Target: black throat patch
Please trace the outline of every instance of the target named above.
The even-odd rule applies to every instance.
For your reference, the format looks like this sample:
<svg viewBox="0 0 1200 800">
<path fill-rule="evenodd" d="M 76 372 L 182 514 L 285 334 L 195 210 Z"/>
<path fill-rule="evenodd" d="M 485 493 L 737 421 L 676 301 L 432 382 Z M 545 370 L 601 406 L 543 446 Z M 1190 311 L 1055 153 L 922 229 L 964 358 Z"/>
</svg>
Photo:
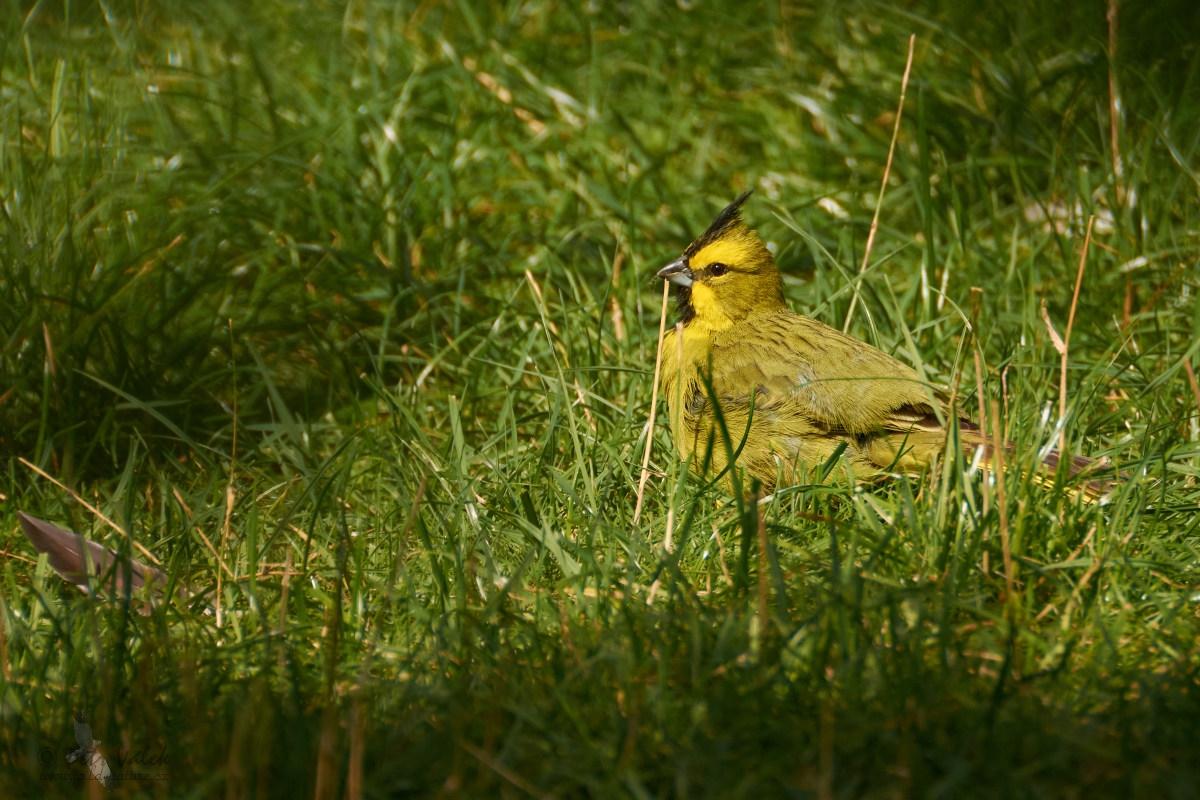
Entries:
<svg viewBox="0 0 1200 800">
<path fill-rule="evenodd" d="M 692 290 L 690 286 L 678 286 L 676 294 L 676 308 L 679 322 L 686 325 L 694 318 L 696 313 L 691 301 Z"/>
</svg>

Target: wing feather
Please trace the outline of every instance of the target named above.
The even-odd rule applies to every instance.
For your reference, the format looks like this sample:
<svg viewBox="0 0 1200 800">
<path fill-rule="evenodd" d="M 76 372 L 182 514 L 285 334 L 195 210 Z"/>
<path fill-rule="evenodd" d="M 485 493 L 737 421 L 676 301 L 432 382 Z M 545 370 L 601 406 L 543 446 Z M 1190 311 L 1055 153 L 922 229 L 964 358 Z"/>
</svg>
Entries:
<svg viewBox="0 0 1200 800">
<path fill-rule="evenodd" d="M 723 407 L 741 407 L 750 403 L 750 392 L 756 392 L 755 407 L 768 411 L 776 409 L 798 414 L 827 429 L 854 435 L 918 429 L 941 429 L 938 413 L 946 414 L 947 404 L 923 381 L 914 369 L 886 354 L 813 319 L 783 311 L 750 321 L 754 331 L 739 330 L 736 337 L 719 335 L 713 339 L 711 370 L 713 390 Z"/>
</svg>

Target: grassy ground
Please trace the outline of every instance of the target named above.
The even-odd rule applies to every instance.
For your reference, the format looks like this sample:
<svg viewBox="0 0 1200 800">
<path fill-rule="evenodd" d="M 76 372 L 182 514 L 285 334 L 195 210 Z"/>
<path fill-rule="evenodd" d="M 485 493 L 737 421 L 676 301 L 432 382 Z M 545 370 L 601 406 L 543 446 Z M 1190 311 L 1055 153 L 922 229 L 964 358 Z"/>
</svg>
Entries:
<svg viewBox="0 0 1200 800">
<path fill-rule="evenodd" d="M 351 3 L 9 2 L 0 5 L 0 495 L 0 777 L 8 796 L 78 796 L 66 760 L 74 711 L 85 710 L 115 772 L 124 796 L 764 797 L 1019 796 L 1195 796 L 1200 662 L 1197 559 L 1197 303 L 1200 22 L 1191 2 L 1122 9 L 1115 55 L 1103 4 L 773 4 Z M 996 401 L 1006 433 L 1029 463 L 1064 434 L 1070 451 L 1111 458 L 1128 476 L 1103 508 L 1010 473 L 1001 492 L 968 463 L 940 463 L 926 477 L 859 486 L 839 480 L 780 493 L 757 515 L 681 472 L 660 415 L 643 515 L 632 519 L 650 401 L 661 286 L 651 277 L 744 188 L 756 188 L 746 214 L 777 250 L 792 306 L 840 327 L 858 291 L 852 330 L 954 389 L 972 414 Z M 100 512 L 219 608 L 178 601 L 147 616 L 81 596 L 35 560 L 15 521 L 17 508 L 129 549 Z M 918 39 L 894 163 L 867 275 L 856 277 L 884 169 L 910 33 Z M 1088 214 L 1097 216 L 1070 334 L 1066 419 L 1058 415 L 1060 360 L 1045 319 L 1065 335 Z"/>
</svg>

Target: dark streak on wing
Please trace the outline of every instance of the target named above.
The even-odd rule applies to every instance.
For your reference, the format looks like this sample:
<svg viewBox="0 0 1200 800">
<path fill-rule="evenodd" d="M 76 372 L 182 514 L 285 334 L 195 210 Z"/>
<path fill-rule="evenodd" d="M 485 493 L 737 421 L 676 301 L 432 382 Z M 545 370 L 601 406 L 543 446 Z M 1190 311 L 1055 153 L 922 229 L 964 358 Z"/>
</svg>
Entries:
<svg viewBox="0 0 1200 800">
<path fill-rule="evenodd" d="M 885 428 L 903 432 L 914 430 L 922 430 L 934 432 L 946 430 L 928 404 L 920 405 L 905 404 L 892 410 L 886 422 Z"/>
<path fill-rule="evenodd" d="M 1069 475 L 1073 476 L 1088 468 L 1093 467 L 1096 463 L 1094 459 L 1082 456 L 1070 456 L 1068 465 Z M 1056 450 L 1047 454 L 1044 460 L 1045 466 L 1050 470 L 1056 470 L 1061 459 L 1060 453 Z"/>
</svg>

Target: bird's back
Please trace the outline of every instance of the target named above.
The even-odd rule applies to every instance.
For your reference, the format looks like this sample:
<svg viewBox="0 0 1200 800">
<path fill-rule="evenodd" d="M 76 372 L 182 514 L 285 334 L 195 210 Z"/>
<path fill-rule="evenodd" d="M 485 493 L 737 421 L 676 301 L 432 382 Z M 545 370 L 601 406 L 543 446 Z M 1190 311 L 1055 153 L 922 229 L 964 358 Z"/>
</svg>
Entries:
<svg viewBox="0 0 1200 800">
<path fill-rule="evenodd" d="M 801 473 L 822 465 L 844 442 L 846 454 L 859 470 L 918 469 L 928 460 L 929 449 L 941 447 L 945 436 L 939 416 L 944 420 L 948 407 L 912 368 L 883 352 L 811 318 L 784 309 L 750 316 L 724 331 L 684 333 L 683 360 L 678 359 L 678 342 L 667 341 L 664 356 L 664 388 L 671 411 L 672 428 L 681 457 L 692 457 L 693 468 L 700 469 L 707 457 L 711 472 L 725 469 L 730 451 L 738 454 L 738 463 L 763 484 L 771 488 L 780 477 L 791 483 Z"/>
</svg>

